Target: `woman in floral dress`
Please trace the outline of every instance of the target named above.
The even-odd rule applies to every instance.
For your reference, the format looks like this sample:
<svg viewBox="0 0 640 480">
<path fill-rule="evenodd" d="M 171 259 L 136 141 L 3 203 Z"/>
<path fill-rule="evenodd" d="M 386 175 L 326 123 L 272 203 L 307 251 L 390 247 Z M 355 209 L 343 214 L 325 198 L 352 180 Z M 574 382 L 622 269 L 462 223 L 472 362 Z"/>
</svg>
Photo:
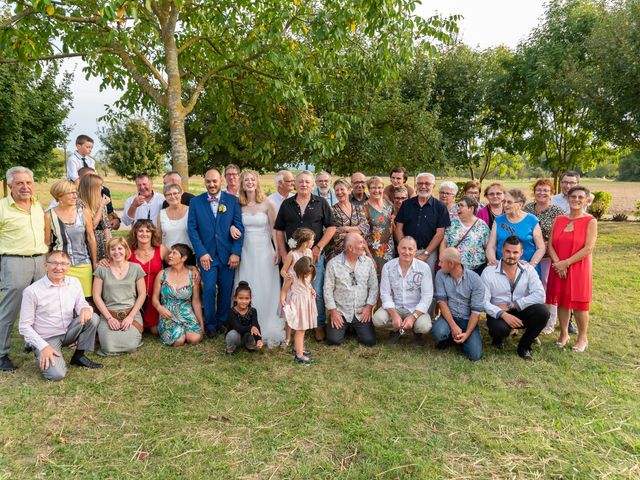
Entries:
<svg viewBox="0 0 640 480">
<path fill-rule="evenodd" d="M 394 254 L 394 249 L 393 230 L 392 226 L 394 209 L 392 204 L 386 201 L 383 196 L 384 184 L 380 177 L 374 176 L 367 181 L 368 190 L 370 195 L 368 201 L 364 204 L 365 212 L 370 228 L 369 233 L 366 237 L 368 248 L 375 262 L 379 279 L 385 263 L 393 258 Z"/>
<path fill-rule="evenodd" d="M 171 346 L 181 346 L 185 344 L 196 344 L 201 341 L 203 332 L 203 324 L 202 305 L 200 297 L 199 281 L 195 281 L 191 269 L 184 264 L 192 254 L 190 247 L 184 244 L 174 244 L 167 256 L 168 267 L 155 277 L 153 289 L 152 302 L 154 308 L 158 311 L 160 318 L 158 325 L 159 336 L 163 344 Z"/>
</svg>

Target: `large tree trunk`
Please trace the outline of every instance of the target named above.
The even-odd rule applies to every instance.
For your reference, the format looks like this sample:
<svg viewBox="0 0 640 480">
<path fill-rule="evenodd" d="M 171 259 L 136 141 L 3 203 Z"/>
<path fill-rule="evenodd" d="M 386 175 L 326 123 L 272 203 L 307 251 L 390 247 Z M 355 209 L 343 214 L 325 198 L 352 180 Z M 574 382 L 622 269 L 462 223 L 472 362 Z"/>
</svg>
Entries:
<svg viewBox="0 0 640 480">
<path fill-rule="evenodd" d="M 177 20 L 177 7 L 172 4 L 164 25 L 162 29 L 162 34 L 165 53 L 167 81 L 167 105 L 170 133 L 173 170 L 179 173 L 183 180 L 183 188 L 187 189 L 189 180 L 187 147 L 185 129 L 185 111 L 182 101 L 182 86 L 181 82 L 177 47 L 174 34 Z"/>
</svg>

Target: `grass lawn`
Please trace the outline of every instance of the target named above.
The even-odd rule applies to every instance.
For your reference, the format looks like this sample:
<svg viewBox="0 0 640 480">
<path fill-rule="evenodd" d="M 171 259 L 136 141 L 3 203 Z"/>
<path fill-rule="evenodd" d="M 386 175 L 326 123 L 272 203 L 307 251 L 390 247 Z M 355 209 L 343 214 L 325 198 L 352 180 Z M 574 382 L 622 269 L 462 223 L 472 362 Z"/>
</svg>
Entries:
<svg viewBox="0 0 640 480">
<path fill-rule="evenodd" d="M 640 478 L 640 331 L 638 324 L 640 273 L 640 223 L 603 223 L 594 259 L 595 277 L 589 351 L 581 355 L 554 347 L 555 337 L 544 337 L 542 346 L 534 351 L 535 361 L 529 364 L 516 357 L 514 340 L 503 352 L 491 349 L 483 321 L 484 359 L 472 364 L 456 351 L 436 352 L 431 341 L 423 350 L 411 345 L 359 347 L 352 338 L 340 349 L 308 342 L 319 362 L 306 368 L 292 364 L 291 356 L 278 351 L 224 355 L 222 338 L 188 348 L 163 348 L 155 338 L 145 337 L 145 345 L 133 355 L 104 359 L 105 368 L 96 372 L 71 368 L 66 380 L 53 384 L 40 379 L 32 354 L 23 353 L 16 328 L 11 352 L 20 369 L 14 374 L 1 374 L 0 479 L 45 478 L 293 478 L 391 479 L 400 478 Z"/>
</svg>

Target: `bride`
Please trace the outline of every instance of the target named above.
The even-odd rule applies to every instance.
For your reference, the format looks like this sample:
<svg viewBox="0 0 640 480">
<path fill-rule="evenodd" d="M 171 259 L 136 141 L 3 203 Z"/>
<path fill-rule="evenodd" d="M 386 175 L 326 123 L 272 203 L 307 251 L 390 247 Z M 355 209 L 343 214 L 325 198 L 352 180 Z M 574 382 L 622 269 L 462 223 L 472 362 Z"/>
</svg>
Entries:
<svg viewBox="0 0 640 480">
<path fill-rule="evenodd" d="M 272 238 L 275 244 L 275 232 L 273 228 L 276 214 L 274 204 L 267 199 L 261 188 L 258 174 L 252 170 L 243 171 L 240 177 L 239 202 L 242 207 L 242 218 L 245 229 L 245 236 L 239 266 L 235 273 L 234 290 L 240 281 L 248 282 L 252 291 L 252 305 L 257 311 L 263 342 L 269 347 L 279 346 L 285 340 L 284 319 L 279 316 L 278 310 L 280 294 L 280 282 L 278 270 L 279 256 L 272 245 Z"/>
</svg>

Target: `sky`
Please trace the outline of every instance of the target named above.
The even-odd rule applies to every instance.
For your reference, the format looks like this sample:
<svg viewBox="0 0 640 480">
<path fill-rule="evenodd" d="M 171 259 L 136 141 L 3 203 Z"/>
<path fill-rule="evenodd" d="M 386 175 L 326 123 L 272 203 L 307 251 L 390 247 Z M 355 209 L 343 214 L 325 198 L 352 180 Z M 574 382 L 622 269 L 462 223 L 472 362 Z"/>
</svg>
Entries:
<svg viewBox="0 0 640 480">
<path fill-rule="evenodd" d="M 529 33 L 538 23 L 544 12 L 543 0 L 422 0 L 423 4 L 416 9 L 416 13 L 426 18 L 435 14 L 448 15 L 459 14 L 465 17 L 459 21 L 460 40 L 472 47 L 482 49 L 499 45 L 514 47 L 522 40 L 527 37 Z M 95 154 L 101 146 L 97 131 L 102 125 L 97 121 L 106 111 L 105 104 L 110 105 L 119 98 L 119 92 L 111 89 L 99 91 L 100 80 L 94 78 L 86 80 L 82 71 L 82 61 L 68 60 L 63 65 L 64 69 L 74 71 L 75 75 L 71 88 L 74 98 L 73 107 L 66 124 L 71 127 L 67 149 L 70 153 L 75 148 L 74 141 L 79 134 L 86 134 L 95 139 Z"/>
</svg>

